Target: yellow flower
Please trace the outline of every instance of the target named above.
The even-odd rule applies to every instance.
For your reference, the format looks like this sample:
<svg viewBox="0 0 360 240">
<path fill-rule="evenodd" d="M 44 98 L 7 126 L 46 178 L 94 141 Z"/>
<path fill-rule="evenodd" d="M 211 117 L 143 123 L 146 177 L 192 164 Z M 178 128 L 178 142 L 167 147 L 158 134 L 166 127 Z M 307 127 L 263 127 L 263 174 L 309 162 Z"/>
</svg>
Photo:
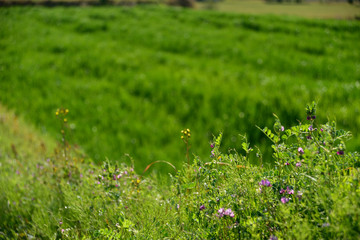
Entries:
<svg viewBox="0 0 360 240">
<path fill-rule="evenodd" d="M 67 121 L 67 118 L 64 118 L 64 123 L 68 122 Z"/>
</svg>

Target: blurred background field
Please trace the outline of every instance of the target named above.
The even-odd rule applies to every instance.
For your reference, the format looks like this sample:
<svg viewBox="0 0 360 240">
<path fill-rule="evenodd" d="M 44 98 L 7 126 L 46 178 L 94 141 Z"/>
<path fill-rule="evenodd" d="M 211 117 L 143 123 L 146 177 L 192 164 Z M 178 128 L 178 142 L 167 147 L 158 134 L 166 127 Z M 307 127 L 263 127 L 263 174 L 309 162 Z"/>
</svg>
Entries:
<svg viewBox="0 0 360 240">
<path fill-rule="evenodd" d="M 97 162 L 103 161 L 106 157 L 113 161 L 129 161 L 126 152 L 133 158 L 138 171 L 151 162 L 158 160 L 166 160 L 178 166 L 185 160 L 185 149 L 180 139 L 180 130 L 187 127 L 192 130 L 191 151 L 202 158 L 208 158 L 210 154 L 209 144 L 213 135 L 223 131 L 224 135 L 223 145 L 225 149 L 231 148 L 240 149 L 239 134 L 247 133 L 251 143 L 263 148 L 271 144 L 256 127 L 270 126 L 274 123 L 272 113 L 276 113 L 283 122 L 284 128 L 300 121 L 306 121 L 304 106 L 313 100 L 318 101 L 319 111 L 317 117 L 320 121 L 336 119 L 340 127 L 353 132 L 354 138 L 348 144 L 349 150 L 360 150 L 360 55 L 358 41 L 360 37 L 360 22 L 353 20 L 319 20 L 288 16 L 269 15 L 264 9 L 265 15 L 240 14 L 221 12 L 233 2 L 222 2 L 217 5 L 218 11 L 199 11 L 161 6 L 53 8 L 23 7 L 0 8 L 0 102 L 53 138 L 60 140 L 60 127 L 54 114 L 58 107 L 69 108 L 70 142 L 77 144 Z M 265 152 L 265 161 L 271 162 L 270 152 Z M 157 167 L 158 171 L 167 172 L 167 168 Z M 342 16 L 338 18 L 355 18 Z"/>
<path fill-rule="evenodd" d="M 197 8 L 202 9 L 212 9 L 223 12 L 228 12 L 246 14 L 265 15 L 263 14 L 274 15 L 278 15 L 295 16 L 313 19 L 352 19 L 360 17 L 360 8 L 358 0 L 352 3 L 354 4 L 350 4 L 346 1 L 304 1 L 300 0 L 290 1 L 277 0 L 279 1 L 243 0 L 227 0 L 225 1 L 203 1 L 197 3 Z"/>
</svg>

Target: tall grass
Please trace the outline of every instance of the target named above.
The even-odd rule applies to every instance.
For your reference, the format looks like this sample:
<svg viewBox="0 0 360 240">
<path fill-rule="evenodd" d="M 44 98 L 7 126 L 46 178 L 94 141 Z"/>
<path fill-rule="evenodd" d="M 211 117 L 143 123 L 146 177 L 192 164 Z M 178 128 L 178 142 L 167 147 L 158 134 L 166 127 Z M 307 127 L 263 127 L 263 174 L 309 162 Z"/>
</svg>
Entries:
<svg viewBox="0 0 360 240">
<path fill-rule="evenodd" d="M 265 126 L 272 123 L 272 113 L 276 112 L 283 121 L 284 127 L 297 123 L 304 104 L 315 99 L 323 111 L 318 117 L 321 121 L 329 117 L 336 118 L 339 126 L 351 130 L 356 137 L 347 145 L 350 150 L 359 150 L 360 140 L 359 136 L 360 76 L 358 43 L 360 26 L 357 21 L 312 20 L 290 17 L 258 16 L 192 11 L 177 8 L 149 7 L 115 8 L 107 7 L 87 8 L 12 8 L 0 9 L 0 101 L 33 123 L 40 129 L 59 139 L 61 135 L 55 118 L 48 118 L 49 112 L 54 112 L 60 106 L 70 109 L 69 122 L 72 134 L 69 138 L 71 142 L 79 145 L 96 161 L 100 163 L 107 157 L 113 161 L 121 160 L 129 162 L 125 154 L 130 154 L 135 162 L 136 169 L 143 169 L 150 163 L 157 160 L 169 161 L 179 167 L 184 157 L 184 149 L 180 147 L 177 139 L 178 129 L 189 128 L 193 131 L 190 154 L 195 153 L 201 158 L 208 157 L 207 142 L 212 140 L 213 135 L 223 131 L 225 149 L 230 148 L 240 149 L 241 141 L 240 133 L 247 133 L 250 141 L 261 148 L 265 155 L 264 161 L 270 161 L 270 152 L 264 146 L 269 143 L 254 125 Z M 164 167 L 161 171 L 170 171 Z"/>
<path fill-rule="evenodd" d="M 314 109 L 315 105 L 309 105 L 307 113 L 302 115 L 302 123 L 288 127 L 283 126 L 281 120 L 275 116 L 275 125 L 259 129 L 272 143 L 275 165 L 262 164 L 252 164 L 248 159 L 253 153 L 260 163 L 261 155 L 243 135 L 241 139 L 243 154 L 233 150 L 228 153 L 221 151 L 222 134 L 214 138 L 207 148 L 210 157 L 203 159 L 197 157 L 191 158 L 191 162 L 182 161 L 183 168 L 170 174 L 172 184 L 168 185 L 156 181 L 153 176 L 137 175 L 133 165 L 105 162 L 101 167 L 79 161 L 81 156 L 68 145 L 60 144 L 53 153 L 39 153 L 38 158 L 13 156 L 10 149 L 4 150 L 1 143 L 0 168 L 0 238 L 7 239 L 160 239 L 168 238 L 189 239 L 358 239 L 360 234 L 359 154 L 348 150 L 345 145 L 351 134 L 336 127 L 336 122 L 321 123 L 316 117 Z M 5 125 L 12 126 L 12 119 L 8 118 L 0 123 L 0 130 L 6 129 Z M 187 128 L 182 134 L 186 145 L 191 141 Z M 21 136 L 9 135 L 20 141 L 18 147 L 28 143 Z M 24 150 L 33 150 L 28 147 Z"/>
</svg>

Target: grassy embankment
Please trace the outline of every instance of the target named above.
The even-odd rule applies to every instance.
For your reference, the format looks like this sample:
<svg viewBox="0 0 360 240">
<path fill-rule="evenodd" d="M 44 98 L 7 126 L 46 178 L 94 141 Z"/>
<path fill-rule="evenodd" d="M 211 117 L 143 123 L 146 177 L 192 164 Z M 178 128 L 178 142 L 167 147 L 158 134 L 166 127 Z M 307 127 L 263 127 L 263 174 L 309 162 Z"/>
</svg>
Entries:
<svg viewBox="0 0 360 240">
<path fill-rule="evenodd" d="M 185 149 L 179 142 L 179 130 L 185 128 L 192 129 L 192 152 L 204 159 L 209 157 L 208 141 L 212 141 L 212 134 L 224 133 L 224 149 L 233 148 L 240 149 L 240 133 L 248 133 L 251 143 L 265 149 L 270 143 L 254 125 L 263 126 L 272 124 L 272 113 L 276 112 L 286 128 L 302 119 L 303 104 L 318 99 L 322 113 L 317 116 L 320 121 L 329 117 L 337 119 L 339 126 L 351 130 L 355 137 L 348 145 L 349 150 L 359 150 L 360 142 L 359 132 L 360 126 L 360 73 L 358 40 L 360 36 L 360 24 L 355 21 L 319 20 L 308 20 L 292 17 L 256 16 L 155 7 L 114 8 L 110 7 L 93 8 L 12 8 L 0 9 L 0 101 L 21 115 L 43 132 L 60 139 L 59 126 L 52 114 L 61 106 L 69 109 L 69 126 L 72 130 L 70 141 L 78 144 L 96 161 L 101 163 L 107 156 L 111 161 L 128 160 L 123 154 L 128 153 L 134 158 L 136 169 L 142 169 L 151 162 L 163 159 L 181 167 Z M 271 161 L 268 154 L 264 161 Z"/>
<path fill-rule="evenodd" d="M 191 158 L 191 165 L 184 163 L 182 170 L 173 174 L 171 185 L 162 184 L 149 177 L 137 175 L 132 166 L 117 165 L 106 163 L 101 167 L 82 162 L 82 156 L 75 149 L 59 144 L 55 152 L 51 151 L 55 144 L 51 138 L 46 137 L 4 108 L 0 106 L 0 239 L 195 239 L 358 239 L 360 226 L 359 155 L 346 150 L 345 143 L 349 136 L 348 132 L 337 129 L 333 123 L 322 124 L 316 119 L 307 120 L 301 125 L 283 129 L 280 120 L 276 119 L 274 130 L 262 129 L 274 145 L 276 167 L 254 165 L 249 162 L 248 154 L 240 155 L 234 152 L 227 154 L 220 152 L 221 135 L 212 141 L 212 158 L 204 160 Z M 243 150 L 249 154 L 253 150 L 243 138 Z M 59 120 L 63 120 L 65 114 L 59 113 Z M 187 140 L 191 140 L 184 131 L 183 137 Z M 314 116 L 312 108 L 307 115 Z M 8 148 L 10 142 L 16 147 Z"/>
</svg>

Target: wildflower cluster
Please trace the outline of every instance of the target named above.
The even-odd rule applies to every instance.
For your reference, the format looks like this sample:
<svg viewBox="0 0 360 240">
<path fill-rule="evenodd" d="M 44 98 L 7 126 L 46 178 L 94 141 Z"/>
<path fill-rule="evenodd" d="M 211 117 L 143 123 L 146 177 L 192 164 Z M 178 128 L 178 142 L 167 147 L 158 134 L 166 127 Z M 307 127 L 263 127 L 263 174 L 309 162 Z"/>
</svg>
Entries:
<svg viewBox="0 0 360 240">
<path fill-rule="evenodd" d="M 190 164 L 190 160 L 189 153 L 190 147 L 189 140 L 191 136 L 191 134 L 190 129 L 183 129 L 185 130 L 181 130 L 182 136 L 181 134 L 181 139 L 182 139 L 186 146 L 186 153 L 187 163 Z"/>
<path fill-rule="evenodd" d="M 3 189 L 9 190 L 0 197 L 0 209 L 2 213 L 0 224 L 1 231 L 15 239 L 22 237 L 40 236 L 44 238 L 75 239 L 81 235 L 92 239 L 140 239 L 144 238 L 225 239 L 300 239 L 304 236 L 313 239 L 351 239 L 358 234 L 360 210 L 354 207 L 360 205 L 360 170 L 360 154 L 345 152 L 345 142 L 350 137 L 350 133 L 337 129 L 333 122 L 320 125 L 313 118 L 309 124 L 305 115 L 305 122 L 293 127 L 284 127 L 277 115 L 273 130 L 265 128 L 260 130 L 271 140 L 275 164 L 262 164 L 261 152 L 252 155 L 252 149 L 246 138 L 242 136 L 242 143 L 239 148 L 245 155 L 239 154 L 235 149 L 223 154 L 220 150 L 222 134 L 214 138 L 210 143 L 211 156 L 204 159 L 195 156 L 192 162 L 184 163 L 183 168 L 170 173 L 171 182 L 167 185 L 156 184 L 155 177 L 148 177 L 135 173 L 133 161 L 130 166 L 123 164 L 118 165 L 107 160 L 103 166 L 79 163 L 76 167 L 58 160 L 57 155 L 49 157 L 45 162 L 36 164 L 32 172 L 25 171 L 32 166 L 20 168 L 17 161 L 2 161 L 0 179 Z M 187 159 L 189 147 L 190 129 L 181 131 L 183 140 L 187 147 Z M 148 165 L 143 173 L 147 172 L 153 164 L 165 162 L 172 167 L 171 163 L 159 160 Z M 63 124 L 65 110 L 58 110 L 57 116 L 61 117 Z M 314 106 L 308 114 L 315 114 Z M 36 185 L 37 189 L 32 191 L 29 187 Z M 14 179 L 25 182 L 19 185 Z M 68 152 L 69 160 L 74 155 Z M 20 190 L 13 194 L 13 189 Z M 74 181 L 76 175 L 78 180 Z"/>
</svg>

